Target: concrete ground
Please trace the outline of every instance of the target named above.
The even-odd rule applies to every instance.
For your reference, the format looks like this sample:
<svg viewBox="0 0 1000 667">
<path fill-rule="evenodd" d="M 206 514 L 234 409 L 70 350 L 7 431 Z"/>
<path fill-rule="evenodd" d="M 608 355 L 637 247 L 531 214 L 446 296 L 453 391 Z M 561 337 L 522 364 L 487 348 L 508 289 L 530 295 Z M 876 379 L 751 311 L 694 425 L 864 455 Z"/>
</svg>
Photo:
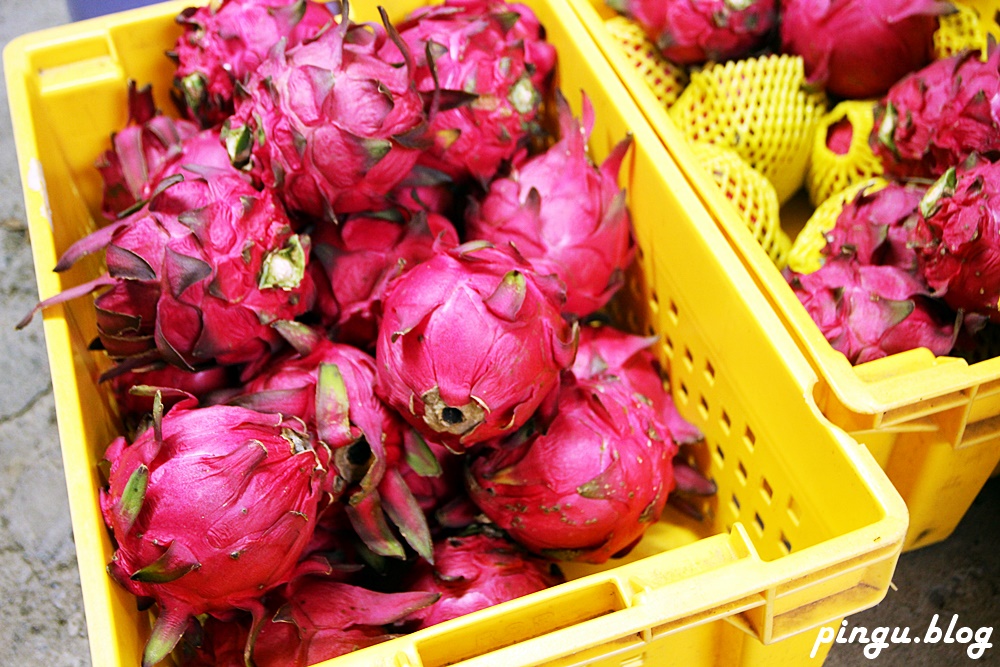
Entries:
<svg viewBox="0 0 1000 667">
<path fill-rule="evenodd" d="M 50 376 L 39 317 L 24 331 L 16 332 L 12 325 L 33 306 L 37 297 L 5 89 L 0 102 L 0 349 L 0 379 L 4 388 L 0 393 L 0 666 L 76 667 L 90 664 L 87 636 L 55 419 Z M 935 614 L 943 632 L 954 614 L 960 616 L 956 628 L 992 628 L 1000 623 L 1000 478 L 989 482 L 955 534 L 947 541 L 902 556 L 894 579 L 895 588 L 879 606 L 849 618 L 849 626 L 911 628 L 911 636 L 924 636 Z M 864 664 L 905 665 L 909 667 L 976 664 L 1000 665 L 1000 647 L 986 649 L 979 661 L 969 658 L 965 646 L 942 643 L 889 646 L 875 660 L 867 660 L 860 644 L 836 644 L 825 664 L 835 667 Z M 70 20 L 64 0 L 1 0 L 0 5 L 0 43 L 4 44 L 17 35 Z M 1000 637 L 991 636 L 990 643 L 1000 642 Z"/>
</svg>

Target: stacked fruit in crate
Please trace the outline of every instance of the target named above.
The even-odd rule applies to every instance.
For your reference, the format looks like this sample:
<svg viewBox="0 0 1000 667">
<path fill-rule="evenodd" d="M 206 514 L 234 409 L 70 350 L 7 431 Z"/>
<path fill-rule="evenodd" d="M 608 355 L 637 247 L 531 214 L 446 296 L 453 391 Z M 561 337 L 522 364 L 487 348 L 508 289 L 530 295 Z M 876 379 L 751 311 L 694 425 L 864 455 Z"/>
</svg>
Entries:
<svg viewBox="0 0 1000 667">
<path fill-rule="evenodd" d="M 724 0 L 607 0 L 618 13 L 605 23 L 694 149 L 694 153 L 740 213 L 834 349 L 856 364 L 918 347 L 975 361 L 994 356 L 1000 297 L 1000 225 L 993 212 L 1000 189 L 1000 114 L 1000 49 L 995 48 L 995 11 L 985 2 L 898 1 Z"/>
<path fill-rule="evenodd" d="M 128 90 L 129 119 L 96 162 L 103 181 L 103 225 L 68 248 L 54 269 L 64 271 L 92 253 L 102 253 L 107 273 L 38 305 L 42 307 L 97 292 L 95 354 L 105 355 L 124 430 L 108 447 L 101 509 L 116 548 L 107 572 L 157 616 L 142 661 L 150 666 L 172 653 L 180 664 L 306 665 L 557 584 L 560 561 L 604 562 L 629 552 L 670 502 L 695 515 L 691 495 L 712 495 L 714 486 L 686 464 L 680 449 L 698 445 L 702 435 L 678 415 L 650 349 L 653 339 L 613 328 L 604 314 L 634 256 L 630 215 L 617 176 L 632 143 L 626 136 L 599 166 L 589 158 L 587 143 L 596 116 L 584 92 L 578 118 L 552 80 L 557 55 L 529 7 L 500 0 L 453 0 L 419 9 L 398 24 L 354 22 L 347 6 L 300 0 L 225 0 L 180 12 L 181 35 L 172 52 L 177 115 L 155 109 L 150 88 L 133 83 Z"/>
</svg>

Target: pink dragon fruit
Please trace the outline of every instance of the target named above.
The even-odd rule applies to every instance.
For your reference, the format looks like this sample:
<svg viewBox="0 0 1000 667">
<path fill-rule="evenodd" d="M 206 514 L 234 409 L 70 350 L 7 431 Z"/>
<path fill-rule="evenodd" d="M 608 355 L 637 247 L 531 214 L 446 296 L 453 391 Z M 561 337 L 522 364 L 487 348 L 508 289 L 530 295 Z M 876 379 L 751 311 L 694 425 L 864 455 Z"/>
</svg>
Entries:
<svg viewBox="0 0 1000 667">
<path fill-rule="evenodd" d="M 699 443 L 704 437 L 700 430 L 680 415 L 664 382 L 660 368 L 650 348 L 657 338 L 634 335 L 607 325 L 591 325 L 581 327 L 577 354 L 571 370 L 576 377 L 582 380 L 600 380 L 602 376 L 609 375 L 628 384 L 632 391 L 650 404 L 661 425 L 678 445 Z"/>
<path fill-rule="evenodd" d="M 110 224 L 74 243 L 61 258 L 55 270 L 65 270 L 86 254 L 103 248 L 109 273 L 37 305 L 36 310 L 110 285 L 96 300 L 99 340 L 110 355 L 130 368 L 163 361 L 191 370 L 211 363 L 240 364 L 262 360 L 283 341 L 269 322 L 293 318 L 311 309 L 315 289 L 306 268 L 309 244 L 307 236 L 294 234 L 291 222 L 270 191 L 259 192 L 232 170 L 218 170 L 187 165 L 180 174 L 162 181 L 147 204 L 133 214 Z M 19 324 L 24 327 L 31 318 L 31 313 Z"/>
<path fill-rule="evenodd" d="M 310 264 L 317 290 L 317 309 L 323 323 L 332 329 L 335 340 L 373 350 L 377 333 L 382 294 L 391 279 L 431 256 L 436 239 L 449 245 L 458 245 L 458 235 L 451 223 L 441 215 L 430 213 L 417 213 L 404 222 L 372 214 L 350 216 L 338 225 L 318 224 L 312 237 L 313 255 Z"/>
<path fill-rule="evenodd" d="M 410 619 L 418 621 L 416 629 L 427 627 L 510 600 L 554 586 L 564 581 L 562 574 L 554 563 L 526 552 L 516 544 L 503 537 L 481 533 L 465 536 L 448 537 L 437 542 L 434 547 L 435 557 L 434 566 L 424 562 L 416 563 L 408 589 L 415 591 L 431 591 L 441 595 L 437 601 L 411 615 Z"/>
<path fill-rule="evenodd" d="M 176 404 L 166 415 L 154 409 L 153 424 L 130 445 L 123 436 L 112 441 L 104 456 L 110 462 L 109 487 L 101 492 L 101 510 L 117 546 L 107 570 L 120 585 L 138 597 L 154 599 L 160 610 L 142 659 L 144 667 L 158 663 L 172 650 L 194 615 L 211 614 L 225 617 L 235 609 L 249 610 L 258 622 L 263 621 L 262 595 L 290 580 L 299 565 L 299 558 L 310 539 L 324 500 L 327 452 L 316 448 L 300 422 L 233 406 L 192 407 L 194 400 Z"/>
<path fill-rule="evenodd" d="M 191 118 L 200 121 L 205 127 L 221 124 L 233 111 L 234 89 L 259 67 L 273 48 L 281 42 L 287 48 L 310 41 L 336 22 L 326 3 L 309 0 L 217 0 L 202 7 L 188 7 L 177 16 L 177 21 L 184 29 L 170 55 L 176 63 L 174 87 L 182 107 Z"/>
<path fill-rule="evenodd" d="M 933 290 L 934 295 L 941 298 L 950 306 L 967 314 L 985 316 L 995 323 L 1000 323 L 1000 277 L 996 273 L 1000 260 L 1000 220 L 996 209 L 1000 204 L 1000 164 L 980 159 L 969 161 L 948 171 L 930 188 L 921 204 L 922 217 L 919 234 L 922 240 L 919 257 L 922 275 Z"/>
<path fill-rule="evenodd" d="M 441 4 L 419 8 L 397 26 L 402 39 L 414 57 L 417 88 L 435 100 L 429 128 L 434 144 L 420 158 L 421 163 L 439 170 L 458 182 L 473 178 L 484 184 L 540 131 L 538 123 L 540 106 L 548 94 L 556 57 L 554 47 L 545 41 L 538 19 L 528 6 L 503 0 L 446 0 Z"/>
<path fill-rule="evenodd" d="M 439 214 L 452 219 L 450 212 L 460 199 L 458 188 L 446 174 L 418 163 L 404 179 L 387 196 L 391 207 L 412 214 L 430 213 Z"/>
<path fill-rule="evenodd" d="M 112 375 L 108 380 L 122 416 L 126 420 L 140 418 L 152 411 L 154 402 L 152 396 L 133 393 L 129 390 L 137 386 L 145 386 L 175 389 L 201 400 L 216 392 L 227 389 L 236 383 L 232 367 L 215 365 L 192 371 L 160 362 L 146 368 L 139 368 Z M 164 408 L 168 408 L 183 399 L 181 394 L 162 397 Z"/>
<path fill-rule="evenodd" d="M 578 317 L 589 315 L 604 306 L 622 284 L 624 273 L 633 256 L 630 219 L 624 191 L 618 185 L 618 172 L 631 142 L 629 137 L 618 144 L 598 169 L 589 158 L 586 145 L 594 121 L 593 108 L 584 94 L 582 124 L 575 119 L 565 99 L 558 95 L 557 102 L 561 139 L 547 151 L 528 160 L 514 170 L 511 176 L 494 180 L 482 201 L 471 205 L 466 215 L 467 233 L 470 238 L 487 240 L 497 245 L 510 244 L 526 257 L 538 273 L 557 275 L 566 284 L 566 301 L 563 312 Z"/>
<path fill-rule="evenodd" d="M 398 37 L 385 17 L 385 29 L 375 24 L 357 24 L 348 19 L 348 3 L 344 2 L 341 22 L 312 41 L 288 49 L 276 48 L 252 73 L 245 86 L 246 95 L 236 96 L 234 115 L 226 121 L 223 132 L 233 164 L 248 169 L 264 187 L 276 189 L 290 210 L 330 220 L 347 213 L 384 208 L 386 196 L 409 174 L 423 148 L 426 123 L 423 100 L 412 79 L 412 62 L 407 51 L 402 66 L 385 60 L 379 54 L 390 36 Z"/>
<path fill-rule="evenodd" d="M 630 334 L 610 326 L 592 323 L 581 328 L 577 356 L 571 370 L 577 378 L 589 381 L 599 386 L 603 382 L 621 382 L 628 386 L 633 395 L 652 409 L 652 417 L 678 446 L 673 462 L 674 489 L 668 497 L 668 504 L 701 521 L 703 516 L 696 503 L 699 499 L 716 494 L 716 485 L 685 460 L 684 448 L 696 446 L 704 441 L 704 436 L 700 430 L 681 416 L 667 388 L 659 365 L 650 349 L 657 338 Z"/>
<path fill-rule="evenodd" d="M 853 99 L 874 98 L 882 95 L 899 79 L 929 63 L 933 56 L 933 35 L 938 26 L 937 16 L 955 11 L 951 3 L 936 0 L 781 0 L 781 48 L 784 53 L 801 56 L 810 82 L 822 87 L 831 95 Z"/>
<path fill-rule="evenodd" d="M 764 46 L 770 33 L 778 24 L 778 0 L 607 0 L 608 5 L 637 22 L 669 61 L 684 65 L 700 64 L 709 61 L 723 61 L 745 57 Z"/>
<path fill-rule="evenodd" d="M 561 286 L 551 277 L 538 276 L 523 258 L 484 242 L 472 242 L 443 250 L 391 282 L 383 298 L 383 315 L 376 347 L 377 389 L 381 397 L 430 440 L 434 440 L 459 453 L 475 443 L 512 432 L 523 425 L 557 383 L 560 371 L 572 363 L 576 341 L 576 327 L 567 323 L 560 315 Z"/>
<path fill-rule="evenodd" d="M 672 461 L 678 447 L 660 425 L 646 402 L 635 395 L 627 384 L 605 376 L 598 382 L 577 379 L 567 374 L 559 390 L 554 418 L 500 442 L 484 444 L 468 463 L 466 478 L 468 493 L 481 511 L 514 539 L 532 551 L 556 559 L 601 563 L 627 552 L 658 519 L 673 488 Z"/>
<path fill-rule="evenodd" d="M 860 264 L 891 265 L 913 274 L 918 273 L 917 252 L 914 247 L 916 231 L 920 214 L 919 206 L 927 188 L 919 183 L 889 182 L 885 187 L 871 192 L 862 192 L 844 207 L 837 219 L 834 227 L 825 233 L 827 244 L 823 251 L 827 257 L 847 256 L 855 258 Z"/>
<path fill-rule="evenodd" d="M 349 494 L 348 516 L 357 532 L 373 551 L 385 556 L 404 557 L 404 549 L 392 532 L 384 514 L 389 517 L 405 539 L 421 556 L 430 557 L 432 546 L 426 519 L 398 469 L 403 427 L 400 419 L 374 394 L 375 360 L 359 348 L 329 341 L 317 332 L 295 322 L 280 322 L 275 325 L 296 349 L 268 362 L 259 375 L 246 382 L 239 395 L 229 399 L 229 403 L 301 419 L 334 453 L 336 476 L 330 475 L 329 489 L 337 499 L 345 492 Z"/>
<path fill-rule="evenodd" d="M 101 155 L 96 164 L 104 183 L 102 211 L 107 218 L 113 219 L 149 197 L 159 178 L 155 178 L 162 168 L 181 152 L 182 143 L 199 133 L 196 123 L 171 118 L 160 113 L 155 104 L 150 85 L 140 89 L 130 80 L 128 87 L 128 120 L 126 126 L 111 136 L 111 148 Z"/>
<path fill-rule="evenodd" d="M 876 111 L 875 124 L 869 139 L 873 152 L 881 159 L 887 175 L 899 178 L 917 177 L 936 178 L 975 152 L 993 159 L 1000 157 L 1000 49 L 993 47 L 986 62 L 980 61 L 979 52 L 967 52 L 935 61 L 903 78 L 893 85 Z"/>
<path fill-rule="evenodd" d="M 208 615 L 201 624 L 197 619 L 192 619 L 171 656 L 181 667 L 246 667 L 245 654 L 252 623 L 249 619 L 235 618 L 228 620 L 222 620 Z"/>
<path fill-rule="evenodd" d="M 920 278 L 894 266 L 864 265 L 845 257 L 830 258 L 818 271 L 806 274 L 789 273 L 787 278 L 794 292 L 833 348 L 845 355 L 852 364 L 858 364 L 919 347 L 926 347 L 937 355 L 947 354 L 953 347 L 958 328 L 955 316 L 930 298 L 928 289 Z"/>
<path fill-rule="evenodd" d="M 271 620 L 264 624 L 252 647 L 252 662 L 259 667 L 304 667 L 337 657 L 393 638 L 392 626 L 436 601 L 438 593 L 420 591 L 387 593 L 379 592 L 317 576 L 307 576 L 291 582 L 283 592 L 284 602 L 275 612 Z"/>
</svg>

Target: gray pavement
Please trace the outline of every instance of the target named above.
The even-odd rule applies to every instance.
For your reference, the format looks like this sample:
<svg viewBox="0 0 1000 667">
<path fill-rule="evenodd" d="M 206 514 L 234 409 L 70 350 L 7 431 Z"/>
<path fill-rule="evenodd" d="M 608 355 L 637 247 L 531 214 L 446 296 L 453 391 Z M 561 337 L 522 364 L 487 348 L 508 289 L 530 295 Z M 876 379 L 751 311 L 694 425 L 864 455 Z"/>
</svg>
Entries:
<svg viewBox="0 0 1000 667">
<path fill-rule="evenodd" d="M 12 325 L 33 305 L 37 297 L 5 88 L 0 101 L 0 348 L 0 380 L 4 388 L 0 393 L 0 667 L 63 667 L 91 665 L 55 417 L 49 372 L 40 318 L 22 332 L 15 332 Z M 989 483 L 953 537 L 946 541 L 902 556 L 894 579 L 896 587 L 879 606 L 849 618 L 849 626 L 911 628 L 911 636 L 922 636 L 936 613 L 943 631 L 954 614 L 959 614 L 958 629 L 1000 626 L 1000 478 Z M 874 661 L 864 657 L 861 644 L 836 644 L 825 664 L 834 667 L 866 664 L 922 666 L 957 665 L 1000 665 L 1000 647 L 986 649 L 980 660 L 972 660 L 960 644 L 889 645 Z M 64 0 L 1 0 L 0 5 L 0 44 L 20 34 L 69 21 Z M 1000 644 L 1000 637 L 992 636 L 990 642 Z"/>
<path fill-rule="evenodd" d="M 38 300 L 5 88 L 0 109 L 0 349 L 0 380 L 4 388 L 0 394 L 0 638 L 0 665 L 14 667 L 90 665 L 89 650 L 55 416 L 49 369 L 41 323 L 17 333 L 12 326 Z M 68 13 L 62 0 L 1 0 L 0 5 L 0 41 L 4 44 L 19 34 L 69 21 Z"/>
</svg>

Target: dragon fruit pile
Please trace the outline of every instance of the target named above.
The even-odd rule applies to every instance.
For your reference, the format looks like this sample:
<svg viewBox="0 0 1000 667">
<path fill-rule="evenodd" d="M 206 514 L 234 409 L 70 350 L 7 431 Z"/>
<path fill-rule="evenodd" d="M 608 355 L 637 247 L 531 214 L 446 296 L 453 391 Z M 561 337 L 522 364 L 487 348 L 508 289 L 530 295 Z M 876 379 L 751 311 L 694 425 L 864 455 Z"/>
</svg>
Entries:
<svg viewBox="0 0 1000 667">
<path fill-rule="evenodd" d="M 344 6 L 301 0 L 224 0 L 180 13 L 181 36 L 172 51 L 177 118 L 155 109 L 150 88 L 129 84 L 129 120 L 98 159 L 106 224 L 68 248 L 55 268 L 62 272 L 92 253 L 102 253 L 107 273 L 38 305 L 38 309 L 96 292 L 97 336 L 92 347 L 113 361 L 101 379 L 115 394 L 124 429 L 106 450 L 106 481 L 99 502 L 116 550 L 107 572 L 156 616 L 142 664 L 172 656 L 181 665 L 309 665 L 558 584 L 561 560 L 601 563 L 629 552 L 670 501 L 691 514 L 714 489 L 679 453 L 703 438 L 676 412 L 648 339 L 601 323 L 633 257 L 630 216 L 617 175 L 631 142 L 627 137 L 597 166 L 586 148 L 596 116 L 584 93 L 579 119 L 553 84 L 556 54 L 530 8 L 501 0 L 452 0 L 419 9 L 399 24 L 355 22 Z"/>
<path fill-rule="evenodd" d="M 889 0 L 606 0 L 619 14 L 608 21 L 634 21 L 672 69 L 660 68 L 659 78 L 675 78 L 682 91 L 667 109 L 688 140 L 711 143 L 734 152 L 775 187 L 763 197 L 760 180 L 711 172 L 759 238 L 781 237 L 785 207 L 772 219 L 760 219 L 792 199 L 794 191 L 816 211 L 807 221 L 794 220 L 784 227 L 802 230 L 785 253 L 780 244 L 765 248 L 832 347 L 855 365 L 922 346 L 937 355 L 957 355 L 972 361 L 993 356 L 986 348 L 1000 319 L 1000 238 L 996 210 L 1000 184 L 1000 50 L 994 45 L 1000 26 L 973 3 Z M 646 73 L 653 66 L 628 50 L 629 58 Z M 745 201 L 761 201 L 766 205 L 750 208 Z"/>
</svg>

